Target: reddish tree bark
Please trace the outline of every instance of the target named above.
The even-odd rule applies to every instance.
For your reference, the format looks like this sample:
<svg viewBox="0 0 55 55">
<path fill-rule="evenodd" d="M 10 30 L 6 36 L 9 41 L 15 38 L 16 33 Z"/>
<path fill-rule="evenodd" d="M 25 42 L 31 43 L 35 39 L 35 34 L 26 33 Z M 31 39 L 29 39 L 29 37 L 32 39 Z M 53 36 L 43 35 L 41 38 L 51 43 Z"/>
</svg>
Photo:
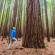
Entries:
<svg viewBox="0 0 55 55">
<path fill-rule="evenodd" d="M 26 29 L 25 36 L 23 38 L 23 46 L 25 47 L 29 47 L 32 48 L 30 47 L 39 48 L 37 47 L 41 48 L 44 47 L 44 41 L 43 30 L 41 18 L 40 7 L 40 5 L 39 0 L 28 0 L 28 4 L 26 5 L 28 5 L 27 10 L 27 16 Z"/>
</svg>

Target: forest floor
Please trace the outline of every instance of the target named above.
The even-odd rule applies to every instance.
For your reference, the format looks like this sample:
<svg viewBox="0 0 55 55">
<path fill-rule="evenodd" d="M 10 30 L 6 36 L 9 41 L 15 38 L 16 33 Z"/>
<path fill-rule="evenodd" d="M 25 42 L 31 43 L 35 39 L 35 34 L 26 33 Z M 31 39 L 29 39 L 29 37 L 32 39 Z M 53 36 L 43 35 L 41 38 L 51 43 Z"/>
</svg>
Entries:
<svg viewBox="0 0 55 55">
<path fill-rule="evenodd" d="M 22 39 L 21 38 L 20 39 L 18 39 L 18 41 L 17 41 L 17 48 L 16 49 L 15 48 L 14 49 L 12 44 L 12 49 L 7 49 L 7 46 L 8 45 L 6 39 L 4 39 L 4 44 L 3 47 L 0 46 L 0 55 L 55 55 L 55 39 L 53 39 L 51 38 L 51 41 L 49 42 L 46 41 L 46 39 L 45 39 L 46 48 L 43 49 L 25 48 L 22 47 Z M 0 43 L 1 43 L 1 42 Z M 0 44 L 1 45 L 1 44 Z"/>
</svg>

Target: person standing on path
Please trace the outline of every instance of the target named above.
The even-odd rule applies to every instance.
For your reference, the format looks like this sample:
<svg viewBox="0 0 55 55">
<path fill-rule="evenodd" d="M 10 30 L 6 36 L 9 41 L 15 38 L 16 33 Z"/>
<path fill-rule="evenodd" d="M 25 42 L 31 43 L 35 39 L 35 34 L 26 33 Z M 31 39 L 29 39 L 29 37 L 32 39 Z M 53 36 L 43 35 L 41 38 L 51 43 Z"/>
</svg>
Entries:
<svg viewBox="0 0 55 55">
<path fill-rule="evenodd" d="M 16 48 L 17 43 L 16 45 L 17 41 L 16 36 L 17 33 L 16 32 L 16 27 L 13 27 L 10 31 L 10 42 L 8 46 L 8 49 L 12 47 L 11 46 L 13 43 L 14 41 L 14 47 Z"/>
</svg>

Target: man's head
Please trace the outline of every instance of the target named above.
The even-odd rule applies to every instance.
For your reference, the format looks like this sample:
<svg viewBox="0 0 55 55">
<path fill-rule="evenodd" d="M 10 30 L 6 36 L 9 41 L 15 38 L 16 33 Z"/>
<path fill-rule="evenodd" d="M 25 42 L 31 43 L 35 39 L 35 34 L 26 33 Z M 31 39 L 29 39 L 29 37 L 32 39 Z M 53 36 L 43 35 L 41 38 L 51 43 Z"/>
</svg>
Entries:
<svg viewBox="0 0 55 55">
<path fill-rule="evenodd" d="M 16 29 L 16 27 L 13 27 L 13 29 Z"/>
</svg>

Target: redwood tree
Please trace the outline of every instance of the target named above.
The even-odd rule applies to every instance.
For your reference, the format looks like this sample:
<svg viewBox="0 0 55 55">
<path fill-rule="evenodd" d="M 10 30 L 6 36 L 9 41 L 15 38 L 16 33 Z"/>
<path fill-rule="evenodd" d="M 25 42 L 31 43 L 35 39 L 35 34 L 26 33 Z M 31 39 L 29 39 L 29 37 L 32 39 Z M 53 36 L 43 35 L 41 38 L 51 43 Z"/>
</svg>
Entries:
<svg viewBox="0 0 55 55">
<path fill-rule="evenodd" d="M 40 48 L 44 47 L 44 41 L 43 30 L 41 18 L 40 7 L 40 5 L 39 0 L 28 0 L 27 5 L 27 16 L 26 29 L 25 36 L 23 38 L 23 45 L 24 47 L 28 47 L 32 48 L 32 47 L 36 48 Z"/>
<path fill-rule="evenodd" d="M 45 9 L 45 13 L 46 23 L 46 32 L 47 40 L 50 41 L 49 30 L 48 20 L 47 9 L 47 4 L 46 0 L 44 0 Z"/>
</svg>

